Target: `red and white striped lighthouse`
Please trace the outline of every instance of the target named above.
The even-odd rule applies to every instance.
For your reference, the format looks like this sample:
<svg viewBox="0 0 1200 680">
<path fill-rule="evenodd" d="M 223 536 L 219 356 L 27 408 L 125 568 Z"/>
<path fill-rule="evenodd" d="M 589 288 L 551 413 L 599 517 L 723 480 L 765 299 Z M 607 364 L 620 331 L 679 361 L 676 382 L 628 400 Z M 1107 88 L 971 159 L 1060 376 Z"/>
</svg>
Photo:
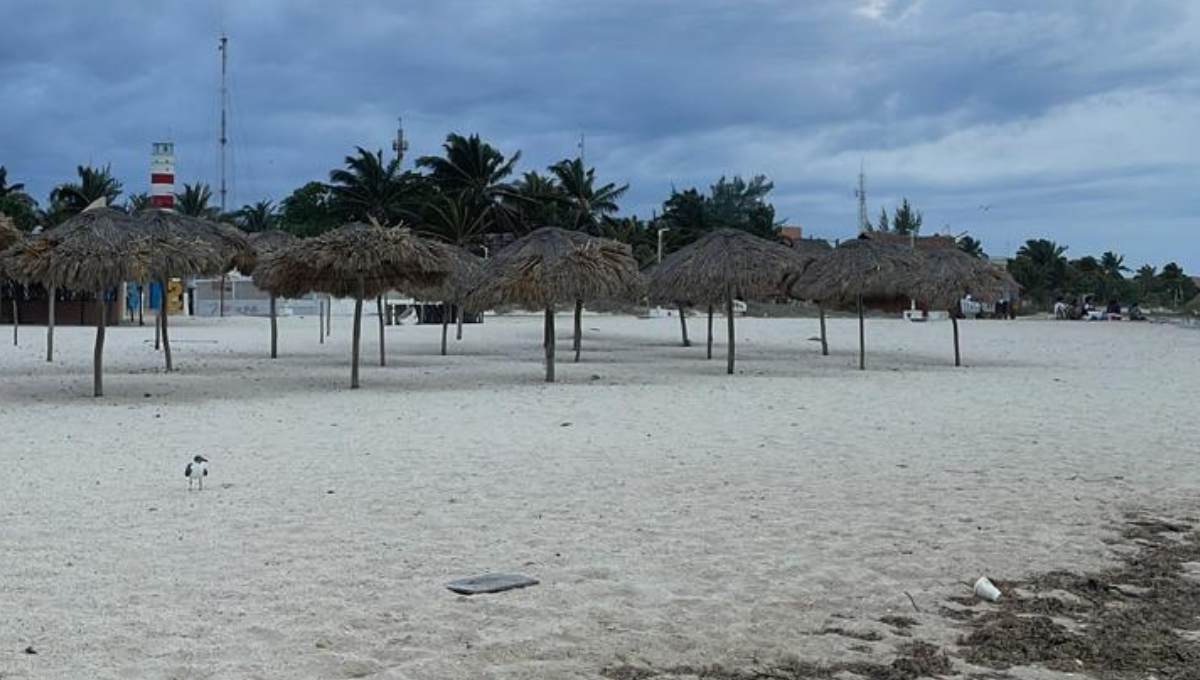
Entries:
<svg viewBox="0 0 1200 680">
<path fill-rule="evenodd" d="M 175 159 L 173 142 L 154 142 L 152 146 L 151 163 L 151 175 L 150 202 L 153 207 L 162 208 L 173 208 L 175 204 L 174 182 L 175 178 Z"/>
</svg>

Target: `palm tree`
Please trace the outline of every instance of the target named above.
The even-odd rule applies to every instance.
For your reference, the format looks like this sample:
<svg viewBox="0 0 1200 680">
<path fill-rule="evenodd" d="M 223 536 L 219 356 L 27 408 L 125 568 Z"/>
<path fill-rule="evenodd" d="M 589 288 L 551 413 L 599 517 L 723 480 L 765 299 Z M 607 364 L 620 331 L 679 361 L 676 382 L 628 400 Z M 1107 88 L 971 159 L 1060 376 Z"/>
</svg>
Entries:
<svg viewBox="0 0 1200 680">
<path fill-rule="evenodd" d="M 977 258 L 985 258 L 986 255 L 982 247 L 982 243 L 969 235 L 964 234 L 957 239 L 956 243 L 959 249 L 967 254 Z"/>
<path fill-rule="evenodd" d="M 151 207 L 149 194 L 143 192 L 128 195 L 126 199 L 124 208 L 125 212 L 132 214 L 136 213 Z"/>
<path fill-rule="evenodd" d="M 614 213 L 618 210 L 617 200 L 628 191 L 629 184 L 620 186 L 610 183 L 595 188 L 595 168 L 585 168 L 581 159 L 577 158 L 573 160 L 563 160 L 549 168 L 558 181 L 568 213 L 568 228 L 585 231 L 594 235 L 599 233 L 601 219 Z"/>
<path fill-rule="evenodd" d="M 210 205 L 213 195 L 209 184 L 198 182 L 194 184 L 184 184 L 184 192 L 176 194 L 176 204 L 175 209 L 181 214 L 204 219 L 218 219 L 220 215 L 220 208 Z"/>
<path fill-rule="evenodd" d="M 1110 276 L 1114 278 L 1124 278 L 1124 272 L 1130 271 L 1124 264 L 1124 257 L 1111 251 L 1107 251 L 1102 254 L 1100 261 L 1101 268 Z"/>
<path fill-rule="evenodd" d="M 605 218 L 601 225 L 601 236 L 629 245 L 642 269 L 654 263 L 657 257 L 656 244 L 656 234 L 649 225 L 636 217 L 635 216 L 624 218 Z"/>
<path fill-rule="evenodd" d="M 507 160 L 502 152 L 480 139 L 479 135 L 473 134 L 467 138 L 451 132 L 443 145 L 445 157 L 425 156 L 417 159 L 417 165 L 430 170 L 429 179 L 443 192 L 463 196 L 467 204 L 477 211 L 489 210 L 489 228 L 493 224 L 508 225 L 515 221 L 504 200 L 513 196 L 514 188 L 503 180 L 511 175 L 522 154 L 518 151 Z"/>
<path fill-rule="evenodd" d="M 100 198 L 104 198 L 111 206 L 123 190 L 122 183 L 112 175 L 111 166 L 107 165 L 102 168 L 94 168 L 87 166 L 77 166 L 78 183 L 64 183 L 57 186 L 52 190 L 50 195 L 52 222 L 57 223 L 83 211 L 86 207 Z"/>
<path fill-rule="evenodd" d="M 511 185 L 511 191 L 504 196 L 503 202 L 516 232 L 527 233 L 543 227 L 557 226 L 561 225 L 561 214 L 565 196 L 553 177 L 542 175 L 535 171 L 529 171 Z"/>
<path fill-rule="evenodd" d="M 418 174 L 401 172 L 398 158 L 385 163 L 381 150 L 370 152 L 361 147 L 356 147 L 357 155 L 344 157 L 345 168 L 330 171 L 330 186 L 332 201 L 347 221 L 366 221 L 373 219 L 386 226 L 403 221 L 416 221 L 419 217 L 420 194 L 424 191 L 424 182 Z"/>
<path fill-rule="evenodd" d="M 486 230 L 489 207 L 478 213 L 470 206 L 462 195 L 446 194 L 437 194 L 425 207 L 421 233 L 435 237 L 465 249 L 470 250 L 479 245 Z"/>
<path fill-rule="evenodd" d="M 1043 239 L 1031 239 L 1021 246 L 1016 257 L 1009 264 L 1009 271 L 1020 285 L 1028 292 L 1029 296 L 1046 303 L 1066 281 L 1068 273 L 1068 264 L 1065 254 L 1067 248 L 1049 240 Z"/>
<path fill-rule="evenodd" d="M 237 212 L 236 223 L 239 228 L 247 232 L 263 232 L 275 228 L 278 216 L 276 208 L 272 201 L 264 199 L 253 204 L 246 205 Z"/>
<path fill-rule="evenodd" d="M 30 231 L 36 226 L 39 220 L 39 213 L 36 202 L 25 190 L 25 185 L 21 183 L 7 184 L 7 170 L 4 166 L 0 166 L 0 214 L 6 215 L 12 219 L 15 227 L 21 231 Z"/>
</svg>

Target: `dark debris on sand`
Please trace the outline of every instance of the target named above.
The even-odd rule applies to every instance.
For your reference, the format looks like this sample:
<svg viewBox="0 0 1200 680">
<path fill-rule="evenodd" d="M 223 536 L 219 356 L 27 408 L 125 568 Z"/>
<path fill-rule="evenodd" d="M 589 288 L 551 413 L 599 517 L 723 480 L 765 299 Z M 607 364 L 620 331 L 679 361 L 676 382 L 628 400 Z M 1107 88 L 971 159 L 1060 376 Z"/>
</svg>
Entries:
<svg viewBox="0 0 1200 680">
<path fill-rule="evenodd" d="M 898 656 L 889 664 L 862 662 L 817 663 L 794 659 L 788 659 L 754 668 L 735 668 L 723 665 L 699 666 L 679 666 L 661 669 L 654 669 L 624 665 L 605 668 L 601 673 L 610 680 L 668 680 L 681 677 L 696 678 L 703 680 L 827 680 L 848 673 L 871 680 L 915 680 L 919 678 L 954 674 L 952 663 L 944 651 L 929 643 L 917 641 L 898 646 Z"/>
<path fill-rule="evenodd" d="M 1083 605 L 1051 597 L 1006 597 L 996 610 L 977 617 L 970 622 L 971 632 L 961 639 L 965 659 L 970 663 L 1001 669 L 1016 665 L 1040 664 L 1057 671 L 1081 673 L 1106 680 L 1132 680 L 1153 676 L 1165 680 L 1200 680 L 1200 640 L 1185 633 L 1200 630 L 1200 580 L 1186 576 L 1183 564 L 1200 562 L 1200 534 L 1183 524 L 1134 517 L 1124 531 L 1124 539 L 1141 547 L 1139 551 L 1124 558 L 1122 565 L 1092 574 L 1076 574 L 1062 571 L 1050 572 L 1013 585 L 1036 594 L 1057 591 L 1071 594 Z"/>
<path fill-rule="evenodd" d="M 945 618 L 959 622 L 968 630 L 960 639 L 957 655 L 977 668 L 992 669 L 967 675 L 968 680 L 1008 678 L 1004 671 L 1015 666 L 1035 665 L 1103 680 L 1200 680 L 1200 574 L 1188 574 L 1186 568 L 1200 568 L 1200 532 L 1181 522 L 1131 516 L 1122 534 L 1124 544 L 1138 547 L 1119 566 L 1093 573 L 1049 572 L 1021 581 L 996 581 L 1006 596 L 997 604 L 984 603 L 972 597 L 954 597 L 938 611 Z M 852 676 L 872 680 L 912 680 L 957 674 L 947 651 L 925 641 L 911 641 L 896 647 L 897 656 L 889 663 L 845 661 L 821 664 L 792 658 L 748 667 L 724 665 L 657 667 L 618 665 L 603 668 L 602 675 L 610 680 L 671 680 L 677 678 L 708 680 L 827 680 Z M 879 620 L 903 633 L 918 622 L 905 617 L 889 616 Z M 820 633 L 862 637 L 840 628 L 827 628 Z"/>
</svg>

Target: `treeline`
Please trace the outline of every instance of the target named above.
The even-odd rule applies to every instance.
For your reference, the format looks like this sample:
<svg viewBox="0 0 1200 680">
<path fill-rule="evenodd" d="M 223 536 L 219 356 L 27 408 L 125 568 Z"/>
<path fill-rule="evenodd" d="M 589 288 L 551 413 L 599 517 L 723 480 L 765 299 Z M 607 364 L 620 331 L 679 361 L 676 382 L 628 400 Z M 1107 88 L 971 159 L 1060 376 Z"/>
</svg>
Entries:
<svg viewBox="0 0 1200 680">
<path fill-rule="evenodd" d="M 508 156 L 476 135 L 448 135 L 441 155 L 417 158 L 415 170 L 402 170 L 399 161 L 360 147 L 324 180 L 305 183 L 277 203 L 267 199 L 224 214 L 215 206 L 212 189 L 205 183 L 185 184 L 177 195 L 176 209 L 185 214 L 227 221 L 249 232 L 278 228 L 306 238 L 349 222 L 374 220 L 387 225 L 402 225 L 479 253 L 544 225 L 568 228 L 627 242 L 643 265 L 657 260 L 660 240 L 665 253 L 683 246 L 711 228 L 739 228 L 773 239 L 778 233 L 774 207 L 766 200 L 774 185 L 766 177 L 719 179 L 705 191 L 694 188 L 673 191 L 650 219 L 616 216 L 629 185 L 599 181 L 594 168 L 586 167 L 581 159 L 565 159 L 544 169 L 518 172 L 519 150 Z M 78 180 L 57 186 L 51 192 L 44 209 L 17 184 L 7 185 L 7 174 L 0 175 L 0 210 L 13 216 L 18 227 L 28 232 L 39 225 L 54 226 L 103 196 L 111 205 L 135 212 L 149 205 L 148 195 L 140 192 L 123 197 L 123 187 L 108 168 L 78 167 Z"/>
<path fill-rule="evenodd" d="M 213 190 L 205 183 L 183 184 L 175 208 L 185 214 L 227 221 L 247 231 L 281 229 L 307 238 L 351 221 L 375 220 L 388 225 L 404 224 L 422 233 L 483 254 L 512 238 L 547 225 L 573 229 L 626 242 L 643 265 L 680 247 L 712 229 L 735 227 L 766 238 L 778 238 L 780 225 L 768 197 L 774 186 L 765 176 L 720 178 L 707 189 L 673 190 L 649 219 L 617 216 L 629 185 L 603 181 L 578 158 L 562 160 L 542 170 L 518 171 L 520 151 L 508 155 L 475 135 L 449 134 L 439 155 L 417 158 L 414 170 L 402 170 L 399 161 L 360 147 L 324 180 L 308 181 L 277 203 L 265 199 L 224 214 L 214 204 Z M 1023 287 L 1022 298 L 1047 307 L 1060 295 L 1071 299 L 1084 295 L 1146 306 L 1177 307 L 1197 297 L 1195 283 L 1174 262 L 1157 269 L 1148 264 L 1131 273 L 1120 255 L 1108 251 L 1099 257 L 1066 258 L 1066 247 L 1045 239 L 1029 240 L 1009 263 L 1009 270 Z M 150 204 L 146 193 L 123 194 L 123 187 L 108 168 L 77 167 L 77 180 L 54 187 L 43 209 L 18 183 L 8 184 L 7 170 L 0 165 L 0 208 L 22 231 L 58 224 L 99 198 L 133 212 Z M 905 198 L 890 216 L 883 209 L 876 223 L 865 223 L 866 229 L 916 235 L 922 227 L 923 215 Z M 966 234 L 957 240 L 961 250 L 985 258 L 980 242 Z"/>
<path fill-rule="evenodd" d="M 1194 282 L 1177 263 L 1171 262 L 1159 269 L 1146 263 L 1134 272 L 1125 265 L 1123 256 L 1111 251 L 1103 253 L 1099 259 L 1090 255 L 1071 260 L 1066 256 L 1067 248 L 1047 239 L 1033 239 L 1026 242 L 1008 264 L 1008 270 L 1022 287 L 1022 299 L 1047 308 L 1060 296 L 1069 302 L 1091 295 L 1101 305 L 1113 300 L 1126 304 L 1137 304 L 1144 307 L 1179 308 L 1196 298 L 1200 291 Z"/>
</svg>

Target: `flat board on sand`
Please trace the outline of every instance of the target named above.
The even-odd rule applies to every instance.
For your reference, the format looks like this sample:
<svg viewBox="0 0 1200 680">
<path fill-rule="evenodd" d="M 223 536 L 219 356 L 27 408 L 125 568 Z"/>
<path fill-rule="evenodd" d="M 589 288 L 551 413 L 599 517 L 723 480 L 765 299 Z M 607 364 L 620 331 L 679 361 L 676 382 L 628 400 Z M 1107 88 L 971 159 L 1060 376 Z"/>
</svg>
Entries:
<svg viewBox="0 0 1200 680">
<path fill-rule="evenodd" d="M 516 574 L 492 573 L 465 579 L 457 580 L 447 584 L 447 588 L 453 592 L 464 595 L 470 595 L 496 593 L 521 588 L 539 584 L 537 580 L 527 576 Z"/>
</svg>

